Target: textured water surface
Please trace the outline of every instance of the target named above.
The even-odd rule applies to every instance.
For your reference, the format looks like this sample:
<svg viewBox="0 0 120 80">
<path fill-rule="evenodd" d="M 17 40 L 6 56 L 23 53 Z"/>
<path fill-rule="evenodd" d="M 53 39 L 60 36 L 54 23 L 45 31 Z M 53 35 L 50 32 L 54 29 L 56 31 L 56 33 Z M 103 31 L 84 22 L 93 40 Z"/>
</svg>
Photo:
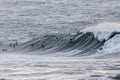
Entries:
<svg viewBox="0 0 120 80">
<path fill-rule="evenodd" d="M 10 43 L 16 43 L 16 41 L 20 42 L 21 43 L 28 41 L 32 38 L 40 34 L 61 33 L 75 33 L 85 27 L 94 25 L 98 24 L 102 22 L 120 22 L 120 0 L 0 0 L 0 80 L 120 80 L 120 62 L 118 54 L 117 53 L 118 58 L 117 60 L 113 59 L 108 59 L 103 60 L 101 59 L 81 59 L 77 57 L 72 58 L 64 57 L 47 57 L 39 55 L 26 55 L 30 53 L 28 51 L 24 54 L 3 53 L 3 48 L 5 52 L 7 48 L 9 52 L 9 49 Z M 34 47 L 33 47 L 33 49 L 37 47 L 39 51 L 40 44 Z M 39 39 L 37 42 L 35 39 L 35 44 L 39 44 Z M 26 46 L 28 47 L 32 47 L 31 44 Z M 48 40 L 47 42 L 53 42 Z M 76 52 L 77 51 L 73 51 L 72 53 Z M 115 55 L 110 56 L 110 58 Z M 65 54 L 64 51 L 63 54 Z M 62 45 L 65 43 L 61 44 Z"/>
<path fill-rule="evenodd" d="M 9 54 L 5 54 L 0 56 L 1 60 L 0 63 L 0 79 L 11 80 L 113 80 L 118 75 L 119 77 L 116 78 L 118 78 L 120 77 L 119 75 L 120 73 L 120 60 L 116 60 L 104 59 L 106 60 L 98 59 L 86 59 L 62 57 L 43 57 L 32 55 L 28 55 L 14 54 L 10 56 Z M 120 79 L 115 79 L 115 80 L 119 80 Z"/>
<path fill-rule="evenodd" d="M 28 34 L 32 32 L 32 33 L 37 34 L 56 33 L 71 33 L 75 31 L 76 31 L 77 28 L 79 30 L 84 27 L 96 24 L 103 22 L 110 22 L 108 21 L 116 22 L 120 22 L 120 7 L 119 5 L 120 1 L 118 0 L 76 0 L 34 0 L 0 0 L 0 34 L 1 38 L 10 39 L 15 39 L 24 38 L 28 37 Z"/>
</svg>

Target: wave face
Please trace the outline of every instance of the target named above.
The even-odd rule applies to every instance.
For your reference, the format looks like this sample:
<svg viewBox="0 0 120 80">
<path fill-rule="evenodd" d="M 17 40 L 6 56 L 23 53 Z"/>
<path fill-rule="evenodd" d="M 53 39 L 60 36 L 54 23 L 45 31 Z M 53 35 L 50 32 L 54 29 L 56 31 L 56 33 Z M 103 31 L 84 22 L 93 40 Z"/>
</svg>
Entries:
<svg viewBox="0 0 120 80">
<path fill-rule="evenodd" d="M 29 51 L 30 52 L 38 51 L 39 54 L 46 55 L 53 55 L 53 53 L 56 57 L 57 55 L 62 56 L 88 56 L 96 53 L 96 51 L 102 47 L 104 43 L 105 42 L 101 42 L 95 38 L 93 33 L 85 33 L 87 34 L 81 33 L 77 33 L 79 34 L 71 35 L 58 34 L 56 35 L 49 35 L 43 36 L 39 38 L 35 38 L 30 41 L 27 42 L 22 44 L 17 47 L 17 50 Z"/>
<path fill-rule="evenodd" d="M 61 57 L 59 56 L 70 57 L 79 57 L 83 58 L 98 57 L 104 56 L 105 57 L 107 55 L 112 55 L 110 56 L 117 55 L 112 53 L 118 53 L 120 52 L 119 47 L 120 49 L 120 43 L 119 45 L 120 39 L 120 33 L 118 32 L 111 32 L 111 33 L 107 39 L 108 40 L 104 39 L 102 41 L 97 38 L 93 32 L 85 32 L 87 33 L 81 32 L 79 32 L 75 34 L 52 34 L 33 37 L 32 39 L 25 42 L 20 43 L 16 41 L 13 42 L 15 43 L 6 43 L 6 46 L 3 46 L 2 52 L 6 52 L 11 51 L 16 53 L 17 52 L 23 53 L 36 54 L 47 56 L 56 56 Z M 104 36 L 108 35 L 108 33 L 105 35 Z M 101 34 L 103 34 L 102 32 Z"/>
<path fill-rule="evenodd" d="M 27 39 L 21 41 L 19 40 L 7 41 L 3 41 L 7 43 L 2 43 L 1 41 L 0 47 L 2 52 L 10 52 L 8 51 L 24 53 L 35 54 L 43 55 L 48 56 L 60 56 L 77 57 L 87 58 L 90 57 L 98 57 L 105 56 L 103 57 L 110 55 L 112 56 L 119 55 L 120 49 L 119 51 L 120 46 L 119 41 L 120 43 L 120 28 L 119 30 L 120 25 L 117 23 L 100 23 L 102 24 L 98 24 L 98 26 L 93 27 L 89 27 L 82 30 L 74 34 L 73 33 L 69 34 L 57 33 L 46 35 L 32 35 L 32 37 L 30 39 L 26 40 Z M 112 29 L 113 25 L 117 26 L 114 28 L 116 29 Z M 107 29 L 109 28 L 110 30 Z M 107 25 L 108 24 L 110 25 Z"/>
<path fill-rule="evenodd" d="M 84 58 L 89 57 L 98 57 L 112 55 L 110 56 L 119 55 L 120 57 L 120 54 L 117 54 L 120 52 L 119 47 L 120 49 L 120 43 L 119 45 L 120 39 L 120 28 L 119 30 L 120 24 L 116 23 L 112 23 L 106 22 L 108 23 L 103 22 L 105 23 L 98 24 L 97 26 L 91 27 L 86 28 L 76 33 L 67 34 L 65 33 L 55 33 L 46 35 L 42 35 L 30 33 L 30 36 L 32 37 L 28 38 L 29 37 L 15 39 L 11 40 L 5 40 L 1 41 L 0 39 L 0 53 L 2 50 L 2 54 L 4 52 L 16 52 L 34 54 L 38 54 L 48 56 L 57 56 L 80 57 Z M 115 27 L 116 28 L 112 29 L 114 25 Z"/>
</svg>

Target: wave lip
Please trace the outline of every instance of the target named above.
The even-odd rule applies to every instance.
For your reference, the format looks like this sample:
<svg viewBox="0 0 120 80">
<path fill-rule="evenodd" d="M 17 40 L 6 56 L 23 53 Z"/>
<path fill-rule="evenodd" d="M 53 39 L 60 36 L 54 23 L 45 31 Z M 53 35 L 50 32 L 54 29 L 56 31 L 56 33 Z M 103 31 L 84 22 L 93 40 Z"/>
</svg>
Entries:
<svg viewBox="0 0 120 80">
<path fill-rule="evenodd" d="M 80 31 L 84 33 L 91 32 L 93 33 L 95 38 L 96 38 L 100 41 L 107 40 L 112 36 L 114 36 L 116 34 L 120 34 L 120 24 L 119 23 L 109 22 L 105 22 L 101 23 L 96 26 L 94 26 L 88 27 Z"/>
<path fill-rule="evenodd" d="M 120 28 L 120 25 L 117 23 L 110 23 L 106 22 L 108 23 L 103 23 L 96 25 L 98 26 L 93 27 L 89 27 L 82 30 L 73 35 L 71 34 L 52 34 L 39 36 L 35 37 L 32 39 L 26 42 L 21 43 L 23 44 L 18 44 L 17 47 L 15 47 L 14 51 L 19 51 L 23 53 L 23 52 L 28 53 L 32 53 L 39 54 L 47 56 L 64 56 L 85 57 L 89 57 L 102 56 L 110 54 L 116 52 L 120 52 L 119 47 L 120 49 L 120 43 L 119 45 L 120 37 L 120 32 L 118 28 Z M 116 29 L 111 30 L 114 24 L 115 28 Z M 108 29 L 110 26 L 110 30 Z M 105 27 L 105 31 L 104 29 Z"/>
</svg>

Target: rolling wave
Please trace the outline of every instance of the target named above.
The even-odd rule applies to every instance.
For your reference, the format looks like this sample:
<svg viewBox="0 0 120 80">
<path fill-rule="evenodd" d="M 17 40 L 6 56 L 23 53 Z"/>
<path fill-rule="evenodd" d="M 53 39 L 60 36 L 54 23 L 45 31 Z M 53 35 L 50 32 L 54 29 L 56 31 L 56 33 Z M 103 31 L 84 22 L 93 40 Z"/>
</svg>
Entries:
<svg viewBox="0 0 120 80">
<path fill-rule="evenodd" d="M 119 32 L 115 32 L 111 33 L 111 34 L 107 40 L 100 41 L 99 39 L 95 38 L 95 36 L 92 32 L 82 33 L 84 32 L 81 32 L 77 33 L 73 35 L 67 34 L 69 35 L 61 34 L 55 34 L 47 35 L 40 37 L 33 38 L 33 39 L 27 42 L 21 44 L 17 46 L 18 47 L 14 50 L 18 51 L 31 52 L 31 53 L 35 52 L 42 55 L 63 56 L 75 56 L 79 57 L 88 56 L 94 55 L 103 50 L 104 50 L 105 47 L 104 47 L 108 41 L 114 38 L 115 36 L 120 34 Z M 103 55 L 103 52 L 99 53 Z"/>
<path fill-rule="evenodd" d="M 9 51 L 11 51 L 7 49 L 11 49 L 12 52 L 23 52 L 27 53 L 38 54 L 48 56 L 66 56 L 73 57 L 71 56 L 78 57 L 88 57 L 99 56 L 103 56 L 107 54 L 117 53 L 116 52 L 116 50 L 118 54 L 120 52 L 119 47 L 120 49 L 120 43 L 119 45 L 120 39 L 120 33 L 118 29 L 119 29 L 119 25 L 118 27 L 116 23 L 116 29 L 112 30 L 108 30 L 107 28 L 109 28 L 108 25 L 106 23 L 102 23 L 95 27 L 89 27 L 82 30 L 81 31 L 74 34 L 55 34 L 43 35 L 39 36 L 39 35 L 33 37 L 32 39 L 25 42 L 22 42 L 20 43 L 16 41 L 14 41 L 14 43 L 10 43 L 5 44 L 7 45 L 2 47 L 6 47 L 1 50 L 5 52 Z M 101 29 L 100 25 L 104 27 Z M 107 27 L 104 29 L 105 25 Z M 12 50 L 10 47 L 13 47 Z M 9 47 L 7 47 L 8 44 Z M 1 45 L 0 47 L 1 49 Z M 113 26 L 113 23 L 112 24 Z M 110 28 L 111 28 L 112 26 Z"/>
<path fill-rule="evenodd" d="M 17 45 L 17 49 L 15 50 L 20 50 L 21 52 L 21 50 L 25 51 L 29 51 L 30 53 L 30 51 L 34 52 L 35 51 L 39 51 L 39 53 L 45 55 L 49 54 L 50 56 L 50 54 L 63 55 L 64 53 L 64 56 L 87 56 L 93 54 L 95 54 L 98 49 L 101 49 L 102 45 L 103 47 L 104 42 L 101 42 L 95 38 L 93 33 L 89 33 L 91 32 L 85 34 L 80 32 L 81 33 L 78 33 L 74 35 L 69 35 L 71 34 L 67 35 L 62 34 L 56 35 L 46 35 L 42 37 L 38 38 L 35 38 L 30 41 L 29 41 L 18 46 Z M 74 53 L 72 52 L 75 51 Z M 44 54 L 43 52 L 44 50 Z"/>
</svg>

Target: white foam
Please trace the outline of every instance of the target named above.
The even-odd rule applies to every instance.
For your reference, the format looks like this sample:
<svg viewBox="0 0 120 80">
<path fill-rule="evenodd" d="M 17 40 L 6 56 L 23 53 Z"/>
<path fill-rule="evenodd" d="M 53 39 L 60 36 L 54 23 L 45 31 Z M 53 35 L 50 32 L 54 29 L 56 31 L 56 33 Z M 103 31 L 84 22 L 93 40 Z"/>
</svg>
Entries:
<svg viewBox="0 0 120 80">
<path fill-rule="evenodd" d="M 105 42 L 104 47 L 103 45 L 102 50 L 99 50 L 98 53 L 100 53 L 100 56 L 101 55 L 104 55 L 114 53 L 120 52 L 120 34 L 116 35 L 112 38 Z M 101 54 L 101 53 L 102 53 L 104 54 Z"/>
<path fill-rule="evenodd" d="M 93 26 L 85 28 L 86 29 L 84 29 L 80 31 L 84 33 L 88 32 L 92 32 L 94 34 L 95 38 L 96 38 L 101 41 L 106 40 L 110 37 L 111 33 L 116 32 L 120 32 L 120 24 L 119 23 L 109 22 L 104 22 L 97 25 L 98 26 Z"/>
</svg>

